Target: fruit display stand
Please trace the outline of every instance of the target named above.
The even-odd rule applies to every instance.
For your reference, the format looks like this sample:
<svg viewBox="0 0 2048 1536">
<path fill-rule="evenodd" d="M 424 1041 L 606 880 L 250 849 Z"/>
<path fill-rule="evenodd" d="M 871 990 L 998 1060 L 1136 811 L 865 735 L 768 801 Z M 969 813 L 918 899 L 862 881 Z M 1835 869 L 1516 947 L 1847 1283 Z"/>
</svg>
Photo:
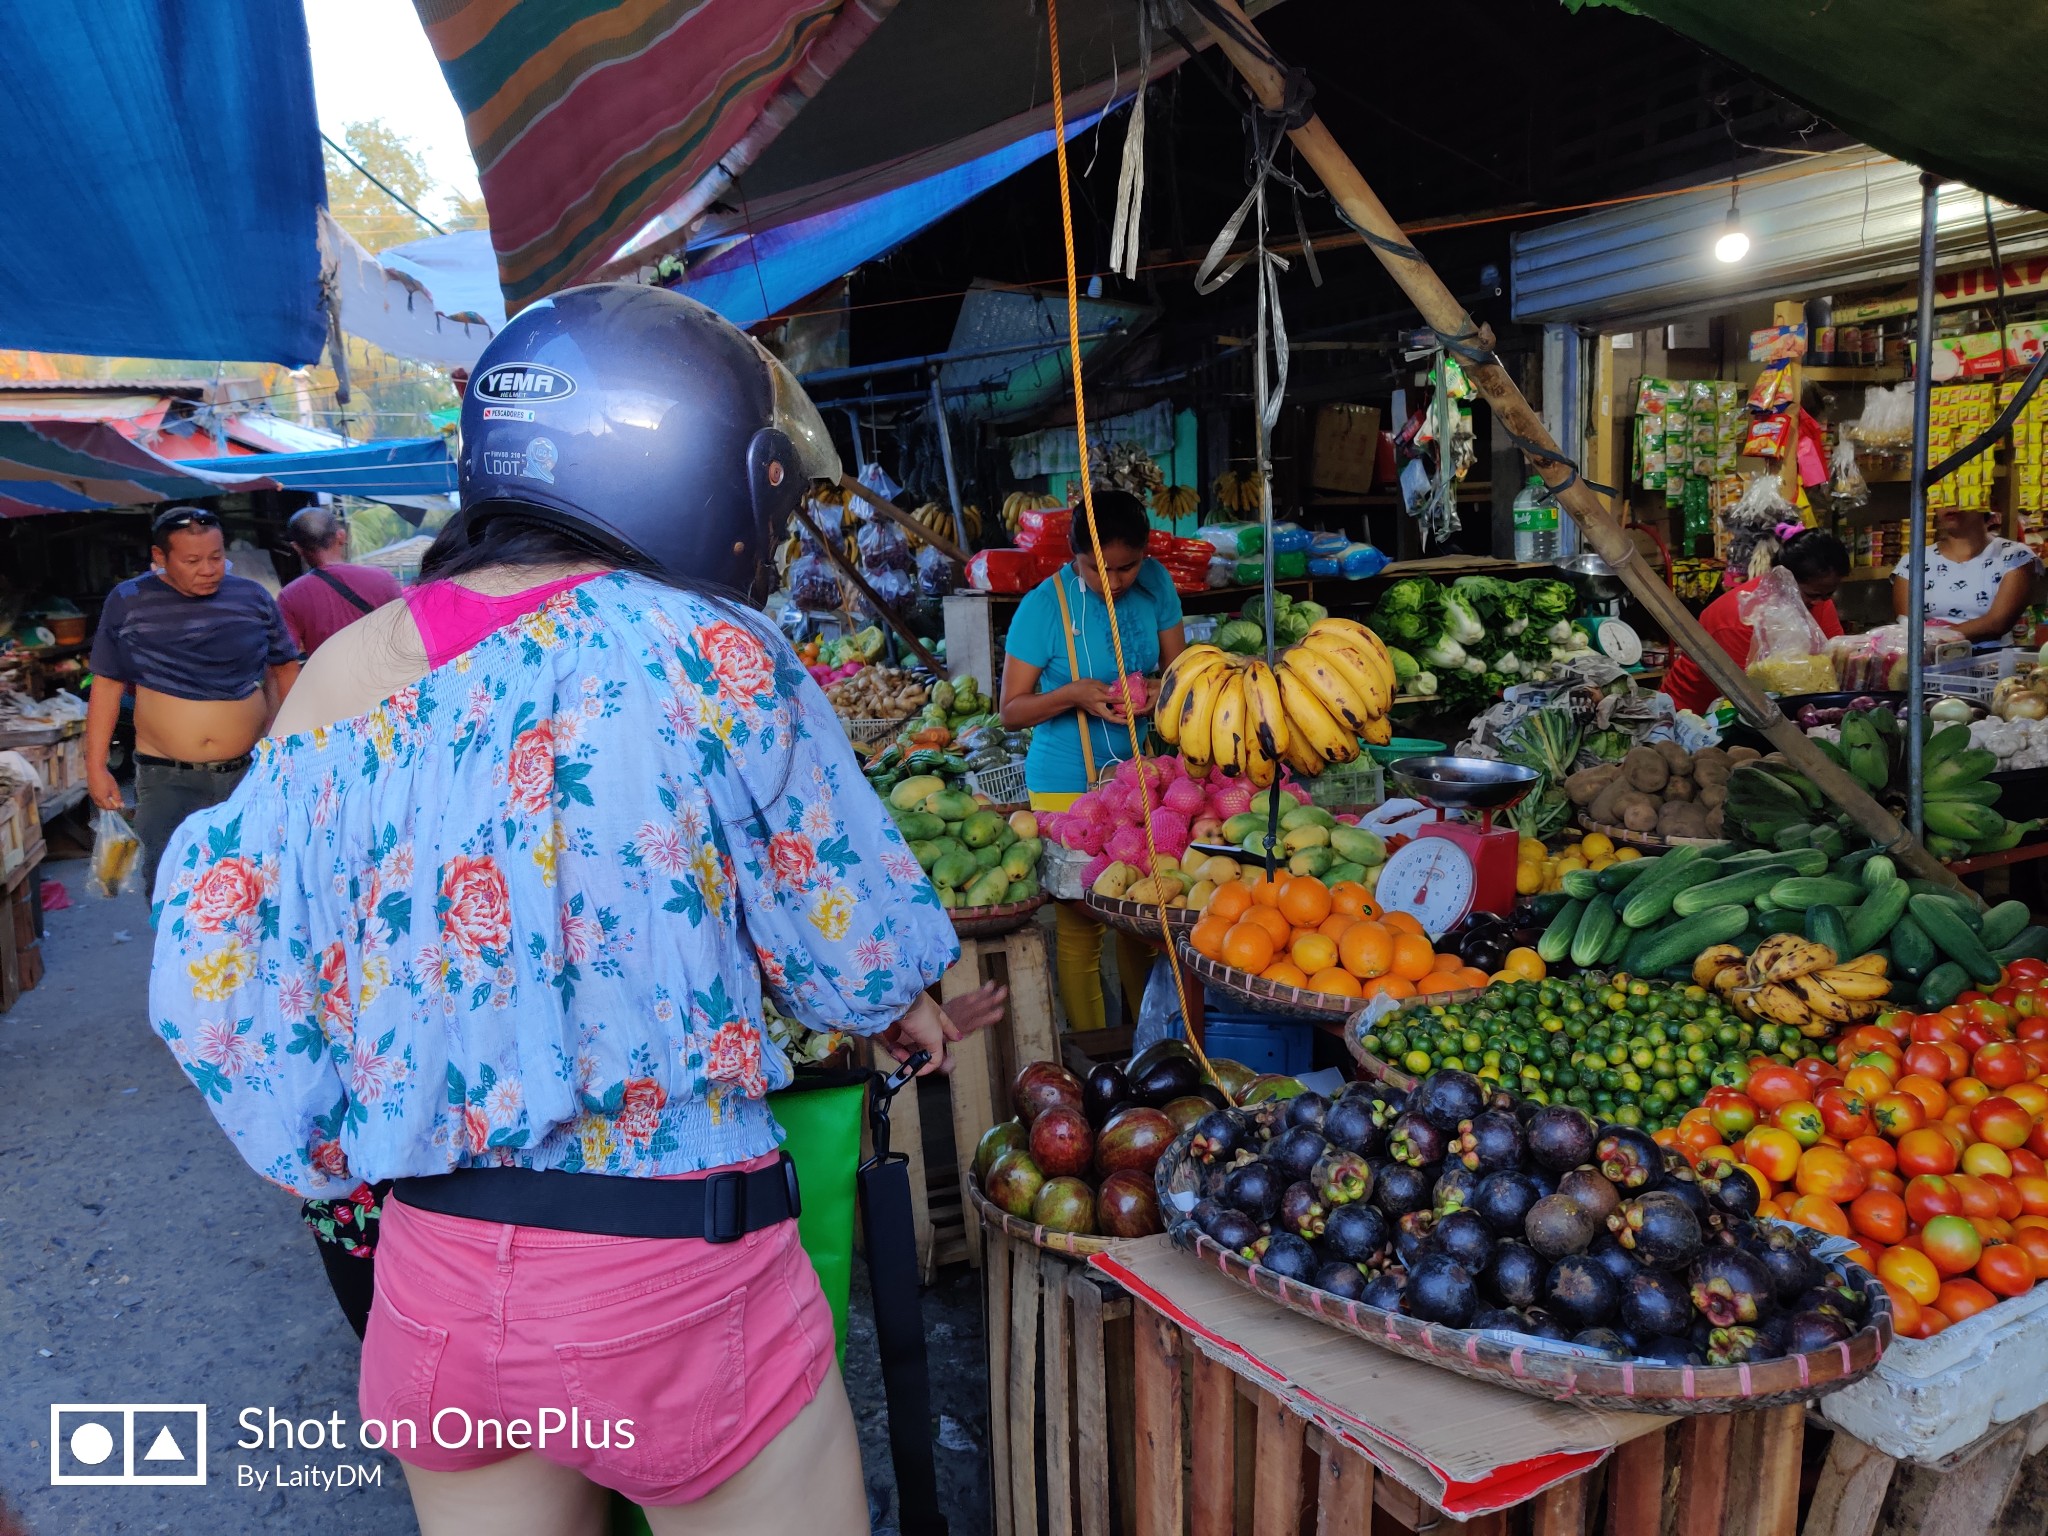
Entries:
<svg viewBox="0 0 2048 1536">
<path fill-rule="evenodd" d="M 969 1186 L 984 1246 L 985 1339 L 987 1344 L 992 1495 L 996 1536 L 1103 1536 L 1133 1530 L 1137 1415 L 1133 1398 L 1132 1301 L 1118 1286 L 1088 1268 L 1087 1259 L 1114 1246 L 1109 1239 L 1053 1232 L 1005 1214 Z"/>
<path fill-rule="evenodd" d="M 1008 1085 L 1022 1064 L 1058 1056 L 1049 954 L 1044 929 L 1027 915 L 1021 924 L 991 936 L 960 935 L 961 957 L 939 982 L 940 1003 L 995 980 L 1011 989 L 1006 1014 L 999 1024 L 956 1042 L 951 1049 L 954 1065 L 951 1076 L 918 1079 L 915 1092 L 899 1093 L 892 1111 L 897 1147 L 908 1154 L 913 1221 L 920 1272 L 928 1283 L 941 1265 L 964 1261 L 977 1266 L 982 1262 L 982 1228 L 965 1206 L 963 1193 L 978 1137 L 997 1118 L 996 1105 L 1008 1103 Z M 894 1070 L 895 1063 L 870 1042 L 870 1064 L 883 1072 Z M 933 1125 L 927 1138 L 924 1115 L 946 1120 L 948 1127 Z"/>
<path fill-rule="evenodd" d="M 1801 1403 L 1686 1419 L 1537 1401 L 1406 1359 L 1271 1307 L 1160 1237 L 1119 1243 L 1089 1263 L 1124 1288 L 1137 1307 L 1132 1332 L 1137 1499 L 1132 1530 L 1139 1536 L 1365 1532 L 1374 1529 L 1431 1530 L 1448 1517 L 1475 1533 L 1527 1529 L 1535 1536 L 1581 1536 L 1587 1530 L 1692 1536 L 1796 1536 L 1805 1410 Z"/>
</svg>

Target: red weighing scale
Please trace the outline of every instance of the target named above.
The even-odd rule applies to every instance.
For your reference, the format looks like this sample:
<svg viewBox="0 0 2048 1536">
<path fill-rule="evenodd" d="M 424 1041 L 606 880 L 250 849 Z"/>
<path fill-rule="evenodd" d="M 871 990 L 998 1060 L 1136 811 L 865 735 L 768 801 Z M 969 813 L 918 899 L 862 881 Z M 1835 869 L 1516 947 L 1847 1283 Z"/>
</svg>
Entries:
<svg viewBox="0 0 2048 1536">
<path fill-rule="evenodd" d="M 1439 819 L 1420 828 L 1410 842 L 1389 857 L 1377 883 L 1376 898 L 1383 908 L 1410 913 L 1435 940 L 1477 910 L 1509 915 L 1515 902 L 1519 836 L 1512 827 L 1494 827 L 1493 813 L 1514 806 L 1537 786 L 1539 775 L 1530 768 L 1488 759 L 1438 755 L 1399 759 L 1385 769 L 1401 790 L 1439 812 Z M 1478 821 L 1449 818 L 1448 811 L 1478 813 Z"/>
</svg>

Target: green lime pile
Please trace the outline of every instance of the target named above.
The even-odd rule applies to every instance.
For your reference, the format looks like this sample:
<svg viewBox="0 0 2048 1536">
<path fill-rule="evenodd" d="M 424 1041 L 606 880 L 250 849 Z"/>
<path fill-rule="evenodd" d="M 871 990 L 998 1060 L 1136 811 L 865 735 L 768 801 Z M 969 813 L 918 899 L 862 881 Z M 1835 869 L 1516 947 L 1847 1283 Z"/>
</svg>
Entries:
<svg viewBox="0 0 2048 1536">
<path fill-rule="evenodd" d="M 1833 1054 L 1788 1026 L 1743 1021 L 1727 1004 L 1699 985 L 1676 986 L 1623 976 L 1495 983 L 1473 1000 L 1407 1008 L 1380 1019 L 1360 1042 L 1372 1055 L 1418 1077 L 1440 1069 L 1463 1070 L 1541 1104 L 1562 1103 L 1583 1108 L 1603 1122 L 1656 1129 L 1674 1124 L 1716 1084 L 1739 1087 L 1749 1078 L 1749 1057 L 1762 1052 L 1791 1061 L 1809 1053 Z"/>
</svg>

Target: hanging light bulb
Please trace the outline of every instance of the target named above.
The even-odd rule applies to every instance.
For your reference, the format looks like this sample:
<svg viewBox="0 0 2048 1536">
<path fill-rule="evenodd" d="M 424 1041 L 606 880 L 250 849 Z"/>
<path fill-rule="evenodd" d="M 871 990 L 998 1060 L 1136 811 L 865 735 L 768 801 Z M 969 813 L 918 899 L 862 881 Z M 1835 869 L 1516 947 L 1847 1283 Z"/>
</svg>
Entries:
<svg viewBox="0 0 2048 1536">
<path fill-rule="evenodd" d="M 1738 204 L 1738 184 L 1731 184 L 1731 202 L 1723 223 L 1722 230 L 1714 245 L 1714 254 L 1721 263 L 1731 264 L 1742 261 L 1749 252 L 1751 242 L 1741 223 Z"/>
</svg>

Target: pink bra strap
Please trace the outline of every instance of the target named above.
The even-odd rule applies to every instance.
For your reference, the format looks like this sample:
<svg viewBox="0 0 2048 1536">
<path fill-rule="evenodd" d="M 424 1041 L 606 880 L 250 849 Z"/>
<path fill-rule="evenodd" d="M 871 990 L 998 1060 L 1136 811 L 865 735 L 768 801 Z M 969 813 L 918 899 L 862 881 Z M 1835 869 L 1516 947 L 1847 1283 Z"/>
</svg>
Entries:
<svg viewBox="0 0 2048 1536">
<path fill-rule="evenodd" d="M 451 581 L 433 581 L 407 589 L 403 596 L 422 639 L 430 668 L 437 668 L 471 648 L 487 636 L 544 604 L 547 600 L 590 579 L 595 573 L 580 573 L 512 593 L 493 596 L 474 591 Z"/>
</svg>

